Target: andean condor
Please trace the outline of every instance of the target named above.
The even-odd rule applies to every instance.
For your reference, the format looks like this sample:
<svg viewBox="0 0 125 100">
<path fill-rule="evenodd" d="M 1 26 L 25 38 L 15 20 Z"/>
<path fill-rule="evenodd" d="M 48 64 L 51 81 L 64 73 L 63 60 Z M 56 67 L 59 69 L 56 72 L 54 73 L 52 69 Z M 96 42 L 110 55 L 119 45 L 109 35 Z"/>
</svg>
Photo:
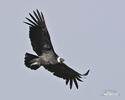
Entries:
<svg viewBox="0 0 125 100">
<path fill-rule="evenodd" d="M 78 85 L 77 81 L 81 81 L 82 82 L 81 78 L 84 76 L 88 75 L 89 71 L 89 69 L 85 74 L 81 74 L 77 72 L 69 67 L 64 63 L 64 59 L 57 55 L 52 45 L 49 33 L 46 26 L 44 18 L 42 12 L 40 12 L 37 10 L 32 12 L 34 13 L 34 17 L 30 12 L 29 14 L 32 19 L 32 20 L 26 17 L 26 20 L 27 18 L 28 22 L 23 22 L 29 25 L 29 39 L 30 37 L 32 47 L 35 52 L 36 52 L 37 56 L 32 54 L 28 53 L 25 54 L 25 61 L 24 61 L 26 66 L 31 69 L 34 70 L 38 69 L 41 65 L 42 66 L 46 69 L 51 72 L 56 76 L 64 79 L 65 81 L 66 79 L 66 86 L 69 82 L 70 86 L 70 90 L 72 87 L 73 81 L 74 83 L 77 89 L 78 89 Z"/>
</svg>

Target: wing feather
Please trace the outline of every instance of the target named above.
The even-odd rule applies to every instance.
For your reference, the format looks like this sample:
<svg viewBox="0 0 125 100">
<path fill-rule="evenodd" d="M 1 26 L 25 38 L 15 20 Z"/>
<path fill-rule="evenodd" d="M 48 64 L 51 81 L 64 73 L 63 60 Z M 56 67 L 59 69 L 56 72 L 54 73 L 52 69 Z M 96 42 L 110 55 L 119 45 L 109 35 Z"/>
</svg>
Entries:
<svg viewBox="0 0 125 100">
<path fill-rule="evenodd" d="M 67 80 L 66 78 L 66 85 L 67 85 L 69 81 L 69 77 Z"/>
<path fill-rule="evenodd" d="M 73 83 L 72 79 L 70 79 L 70 89 L 72 89 L 72 85 Z"/>
<path fill-rule="evenodd" d="M 74 81 L 74 82 L 77 89 L 78 89 L 78 84 L 75 78 Z"/>
<path fill-rule="evenodd" d="M 30 17 L 37 23 L 37 21 L 34 16 L 30 13 L 29 12 Z"/>
<path fill-rule="evenodd" d="M 36 11 L 37 11 L 38 16 L 41 22 L 42 20 L 43 22 L 42 17 L 42 15 L 41 17 L 39 10 L 38 12 L 38 8 Z"/>
<path fill-rule="evenodd" d="M 38 22 L 40 22 L 40 20 L 36 12 L 34 10 L 33 12 Z"/>
<path fill-rule="evenodd" d="M 37 25 L 37 24 L 28 18 L 27 17 L 25 18 L 35 26 Z"/>
<path fill-rule="evenodd" d="M 30 23 L 26 22 L 23 23 L 27 24 L 28 24 L 28 25 L 33 27 L 34 25 Z"/>
</svg>

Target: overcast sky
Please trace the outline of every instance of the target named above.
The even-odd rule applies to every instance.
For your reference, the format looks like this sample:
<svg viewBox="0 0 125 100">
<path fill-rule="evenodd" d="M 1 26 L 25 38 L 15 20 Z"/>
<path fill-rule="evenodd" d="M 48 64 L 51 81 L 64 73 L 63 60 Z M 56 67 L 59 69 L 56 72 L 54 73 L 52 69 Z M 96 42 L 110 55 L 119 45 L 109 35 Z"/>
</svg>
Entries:
<svg viewBox="0 0 125 100">
<path fill-rule="evenodd" d="M 125 100 L 125 92 L 124 88 L 125 80 L 124 76 L 125 76 L 125 0 L 0 0 L 0 45 L 1 49 L 0 56 L 1 65 L 0 74 L 0 100 L 64 100 L 113 100 Z M 25 17 L 29 17 L 28 13 L 36 9 L 38 9 L 43 12 L 49 32 L 51 37 L 52 43 L 57 54 L 65 59 L 65 63 L 80 73 L 85 73 L 90 67 L 91 71 L 85 80 L 83 77 L 84 82 L 82 83 L 79 82 L 79 87 L 78 91 L 74 86 L 71 91 L 68 85 L 67 87 L 64 80 L 56 77 L 42 67 L 35 71 L 30 70 L 24 66 L 24 54 L 27 52 L 35 54 L 32 49 L 29 38 L 29 27 L 22 22 L 25 21 Z M 102 96 L 106 90 L 116 91 L 120 96 L 116 95 L 110 96 Z"/>
</svg>

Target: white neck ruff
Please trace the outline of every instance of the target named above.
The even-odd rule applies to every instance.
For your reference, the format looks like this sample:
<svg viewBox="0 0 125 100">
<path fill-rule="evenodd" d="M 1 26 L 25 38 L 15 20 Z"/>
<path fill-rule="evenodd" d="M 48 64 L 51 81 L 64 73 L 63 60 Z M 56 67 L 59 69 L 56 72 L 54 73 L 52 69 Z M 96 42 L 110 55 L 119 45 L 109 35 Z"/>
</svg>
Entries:
<svg viewBox="0 0 125 100">
<path fill-rule="evenodd" d="M 60 63 L 60 58 L 62 57 L 58 57 L 57 60 L 58 63 Z"/>
</svg>

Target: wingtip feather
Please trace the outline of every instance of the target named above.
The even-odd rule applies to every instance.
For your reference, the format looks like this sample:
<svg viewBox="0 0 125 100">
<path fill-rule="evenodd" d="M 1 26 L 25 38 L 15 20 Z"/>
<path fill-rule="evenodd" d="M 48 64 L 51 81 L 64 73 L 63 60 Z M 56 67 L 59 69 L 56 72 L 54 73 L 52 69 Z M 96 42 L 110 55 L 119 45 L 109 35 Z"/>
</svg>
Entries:
<svg viewBox="0 0 125 100">
<path fill-rule="evenodd" d="M 74 81 L 74 82 L 77 89 L 78 89 L 78 84 L 75 78 Z"/>
<path fill-rule="evenodd" d="M 73 83 L 72 79 L 70 79 L 70 89 L 72 89 L 72 85 Z"/>
<path fill-rule="evenodd" d="M 80 78 L 76 77 L 77 80 L 83 82 Z"/>
<path fill-rule="evenodd" d="M 29 23 L 24 21 L 24 23 L 30 26 L 35 26 Z"/>
<path fill-rule="evenodd" d="M 69 79 L 66 79 L 66 85 L 68 85 L 69 81 Z"/>
<path fill-rule="evenodd" d="M 89 74 L 90 70 L 90 69 L 84 74 L 82 75 L 87 76 Z"/>
<path fill-rule="evenodd" d="M 36 11 L 41 22 L 43 21 L 39 11 L 37 8 Z"/>
<path fill-rule="evenodd" d="M 35 17 L 30 13 L 29 12 L 30 17 L 37 23 L 37 21 Z"/>
</svg>

